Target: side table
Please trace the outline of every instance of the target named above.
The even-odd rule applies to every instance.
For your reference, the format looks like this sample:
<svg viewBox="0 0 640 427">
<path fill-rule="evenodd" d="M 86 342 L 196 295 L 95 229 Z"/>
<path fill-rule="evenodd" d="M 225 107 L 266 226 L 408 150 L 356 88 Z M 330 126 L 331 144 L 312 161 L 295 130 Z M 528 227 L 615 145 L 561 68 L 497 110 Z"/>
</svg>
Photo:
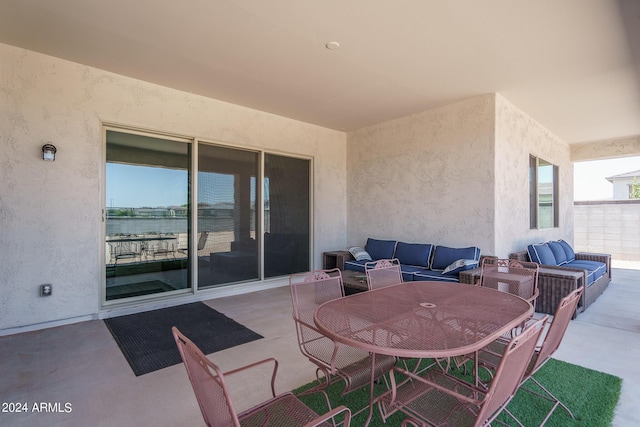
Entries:
<svg viewBox="0 0 640 427">
<path fill-rule="evenodd" d="M 323 253 L 323 269 L 328 269 L 337 268 L 344 271 L 344 262 L 353 259 L 353 257 L 350 252 L 341 250 L 339 251 L 329 251 Z"/>
<path fill-rule="evenodd" d="M 459 282 L 461 283 L 475 285 L 478 281 L 481 275 L 482 267 L 477 267 L 473 269 L 464 270 L 459 273 Z"/>
<path fill-rule="evenodd" d="M 342 277 L 345 295 L 349 295 L 360 292 L 367 291 L 368 287 L 366 276 L 366 274 L 361 272 L 357 272 L 352 270 L 344 270 L 342 273 Z"/>
</svg>

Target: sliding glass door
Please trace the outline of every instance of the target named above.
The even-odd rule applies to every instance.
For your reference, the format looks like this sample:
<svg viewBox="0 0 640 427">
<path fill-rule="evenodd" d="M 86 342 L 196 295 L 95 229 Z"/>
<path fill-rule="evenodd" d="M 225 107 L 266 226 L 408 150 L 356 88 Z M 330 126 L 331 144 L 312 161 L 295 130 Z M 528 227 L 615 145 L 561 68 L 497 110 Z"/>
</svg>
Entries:
<svg viewBox="0 0 640 427">
<path fill-rule="evenodd" d="M 311 160 L 305 159 L 173 137 L 109 128 L 106 132 L 105 201 L 105 301 L 150 297 L 171 292 L 178 293 L 191 288 L 195 290 L 251 282 L 310 270 Z"/>
<path fill-rule="evenodd" d="M 271 154 L 265 154 L 264 167 L 264 214 L 265 222 L 264 245 L 264 274 L 265 278 L 290 274 L 309 270 L 310 232 L 310 160 Z"/>
<path fill-rule="evenodd" d="M 106 301 L 122 299 L 181 290 L 190 287 L 188 269 L 188 250 L 190 213 L 188 200 L 189 186 L 190 144 L 185 141 L 164 139 L 142 135 L 106 130 L 106 194 L 105 227 Z"/>
<path fill-rule="evenodd" d="M 257 202 L 256 181 L 259 171 L 259 153 L 231 148 L 199 143 L 198 151 L 198 289 L 243 281 L 259 279 L 259 246 L 255 233 L 259 228 L 256 207 Z"/>
</svg>

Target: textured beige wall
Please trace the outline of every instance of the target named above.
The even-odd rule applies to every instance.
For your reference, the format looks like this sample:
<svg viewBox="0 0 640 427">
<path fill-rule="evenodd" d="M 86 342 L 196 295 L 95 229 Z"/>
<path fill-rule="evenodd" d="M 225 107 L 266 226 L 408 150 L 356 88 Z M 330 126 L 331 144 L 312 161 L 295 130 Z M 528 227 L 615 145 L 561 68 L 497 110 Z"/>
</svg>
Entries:
<svg viewBox="0 0 640 427">
<path fill-rule="evenodd" d="M 528 244 L 563 238 L 569 242 L 573 240 L 574 221 L 573 216 L 573 165 L 570 160 L 570 152 L 569 145 L 550 132 L 525 113 L 520 110 L 503 97 L 497 94 L 496 101 L 496 141 L 495 145 L 496 157 L 495 169 L 496 173 L 495 228 L 495 254 L 500 257 L 506 257 L 509 253 L 525 249 Z M 559 201 L 560 205 L 559 218 L 560 223 L 558 228 L 531 230 L 529 226 L 530 217 L 529 204 L 529 155 L 533 155 L 559 166 Z"/>
<path fill-rule="evenodd" d="M 409 242 L 423 242 L 457 247 L 478 245 L 483 253 L 493 253 L 494 181 L 494 95 L 486 95 L 432 110 L 368 127 L 348 134 L 348 245 L 364 245 L 368 237 L 393 239 Z"/>
<path fill-rule="evenodd" d="M 418 114 L 383 123 L 353 132 L 348 134 L 348 245 L 363 245 L 368 237 L 456 246 L 478 245 L 483 253 L 506 257 L 511 252 L 524 249 L 528 243 L 561 238 L 573 241 L 573 166 L 569 159 L 569 146 L 500 95 L 489 94 Z M 528 171 L 530 153 L 560 166 L 560 228 L 543 230 L 529 230 L 529 194 Z"/>
<path fill-rule="evenodd" d="M 100 217 L 103 200 L 102 176 L 103 158 L 102 122 L 110 122 L 227 142 L 236 145 L 314 157 L 314 198 L 315 266 L 320 267 L 321 251 L 344 247 L 346 243 L 346 134 L 258 111 L 170 89 L 32 52 L 0 44 L 0 245 L 0 330 L 41 323 L 95 315 L 100 310 L 100 289 L 103 273 L 100 255 L 102 227 Z M 51 141 L 58 149 L 55 163 L 41 160 L 41 145 Z M 38 286 L 43 283 L 53 283 L 53 296 L 44 298 L 38 296 Z"/>
</svg>

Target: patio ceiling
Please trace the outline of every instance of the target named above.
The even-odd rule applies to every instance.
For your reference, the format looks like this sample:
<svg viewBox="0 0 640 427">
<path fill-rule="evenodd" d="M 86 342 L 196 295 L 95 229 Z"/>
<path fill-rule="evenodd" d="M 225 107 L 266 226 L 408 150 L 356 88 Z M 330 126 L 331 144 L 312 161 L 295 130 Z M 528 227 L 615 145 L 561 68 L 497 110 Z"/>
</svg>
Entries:
<svg viewBox="0 0 640 427">
<path fill-rule="evenodd" d="M 573 143 L 640 135 L 640 2 L 633 0 L 500 0 L 480 1 L 404 0 L 398 3 L 384 0 L 275 0 L 194 0 L 182 3 L 171 0 L 144 0 L 108 2 L 100 0 L 3 0 L 0 6 L 0 42 L 24 48 L 166 86 L 343 131 L 353 130 L 485 93 L 498 92 L 565 141 Z M 324 46 L 331 41 L 340 42 L 340 49 L 330 50 Z"/>
</svg>

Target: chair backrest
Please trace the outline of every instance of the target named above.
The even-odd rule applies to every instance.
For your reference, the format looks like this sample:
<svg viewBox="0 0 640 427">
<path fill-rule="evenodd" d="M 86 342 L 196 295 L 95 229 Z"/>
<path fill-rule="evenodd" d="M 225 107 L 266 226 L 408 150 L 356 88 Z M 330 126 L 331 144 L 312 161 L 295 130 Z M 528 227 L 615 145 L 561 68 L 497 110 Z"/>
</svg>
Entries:
<svg viewBox="0 0 640 427">
<path fill-rule="evenodd" d="M 488 287 L 513 294 L 530 301 L 534 304 L 537 294 L 538 272 L 538 264 L 510 259 L 497 259 L 487 258 L 483 261 L 480 279 L 480 286 Z"/>
<path fill-rule="evenodd" d="M 208 236 L 209 232 L 208 231 L 204 231 L 200 233 L 197 245 L 197 250 L 202 250 L 205 246 Z"/>
<path fill-rule="evenodd" d="M 240 424 L 229 394 L 222 371 L 202 353 L 198 347 L 180 332 L 177 328 L 173 327 L 172 332 L 184 364 L 205 422 L 209 426 L 240 426 Z"/>
<path fill-rule="evenodd" d="M 476 420 L 475 426 L 483 425 L 497 416 L 499 412 L 511 399 L 516 393 L 530 361 L 548 316 L 546 316 L 531 324 L 518 335 L 512 338 L 505 348 L 502 358 L 497 368 Z"/>
<path fill-rule="evenodd" d="M 365 265 L 365 270 L 369 290 L 381 288 L 402 283 L 402 278 L 399 259 L 384 259 L 368 262 Z"/>
<path fill-rule="evenodd" d="M 319 270 L 298 274 L 291 275 L 289 280 L 293 309 L 293 317 L 296 323 L 296 329 L 300 348 L 303 354 L 313 359 L 320 359 L 326 361 L 331 361 L 334 348 L 333 342 L 320 333 L 316 328 L 313 318 L 316 308 L 324 303 L 344 296 L 342 278 L 340 270 L 336 268 L 328 270 Z"/>
<path fill-rule="evenodd" d="M 293 308 L 293 315 L 296 320 L 301 320 L 313 326 L 313 315 L 316 308 L 320 305 L 324 303 L 344 296 L 344 291 L 341 272 L 338 268 L 326 270 L 318 270 L 297 274 L 292 274 L 289 279 Z"/>
<path fill-rule="evenodd" d="M 527 377 L 533 375 L 551 356 L 558 348 L 564 336 L 571 318 L 572 318 L 583 291 L 583 286 L 570 293 L 561 300 L 557 308 L 550 326 L 547 331 L 542 344 L 534 356 L 535 362 L 527 372 Z"/>
</svg>

